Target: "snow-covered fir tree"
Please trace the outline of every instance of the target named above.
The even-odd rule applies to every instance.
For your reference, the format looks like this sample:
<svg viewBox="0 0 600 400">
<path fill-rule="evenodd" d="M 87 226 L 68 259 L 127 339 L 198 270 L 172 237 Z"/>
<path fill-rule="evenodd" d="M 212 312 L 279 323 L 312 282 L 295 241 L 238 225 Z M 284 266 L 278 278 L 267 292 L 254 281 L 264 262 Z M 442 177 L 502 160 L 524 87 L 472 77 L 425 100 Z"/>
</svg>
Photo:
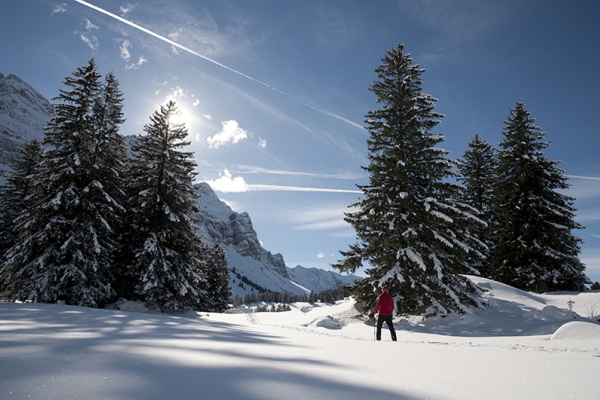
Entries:
<svg viewBox="0 0 600 400">
<path fill-rule="evenodd" d="M 13 284 L 11 294 L 14 299 L 44 302 L 54 302 L 62 298 L 69 304 L 97 307 L 114 297 L 114 291 L 111 285 L 113 275 L 111 270 L 117 250 L 114 227 L 110 224 L 119 218 L 115 215 L 121 207 L 105 188 L 110 186 L 104 171 L 105 166 L 97 163 L 96 151 L 99 146 L 95 107 L 103 93 L 101 78 L 92 59 L 85 65 L 75 70 L 64 82 L 67 89 L 61 89 L 55 105 L 56 116 L 50 120 L 45 130 L 44 145 L 46 150 L 41 167 L 38 196 L 33 199 L 19 221 L 19 234 L 14 245 L 7 253 L 5 266 L 21 279 L 21 285 Z"/>
<path fill-rule="evenodd" d="M 196 205 L 198 195 L 193 183 L 196 165 L 193 159 L 193 153 L 181 150 L 190 143 L 185 141 L 188 132 L 184 124 L 175 123 L 174 119 L 179 113 L 174 102 L 169 102 L 154 113 L 144 128 L 146 134 L 137 136 L 132 144 L 131 177 L 131 188 L 133 195 L 129 242 L 131 246 L 130 252 L 133 257 L 129 265 L 129 274 L 133 279 L 134 293 L 141 300 L 154 302 L 164 309 L 201 308 L 205 299 L 205 280 L 204 271 L 207 255 L 207 248 L 192 219 L 192 213 L 197 212 Z"/>
<path fill-rule="evenodd" d="M 6 175 L 6 182 L 0 189 L 0 265 L 5 261 L 4 254 L 8 249 L 14 245 L 16 234 L 15 220 L 24 211 L 32 196 L 38 187 L 36 183 L 39 179 L 39 166 L 42 160 L 43 151 L 39 140 L 34 139 L 24 144 L 23 148 L 19 149 L 17 155 L 9 164 L 9 169 Z"/>
<path fill-rule="evenodd" d="M 107 195 L 114 200 L 114 213 L 107 215 L 112 218 L 109 222 L 117 242 L 116 257 L 112 267 L 114 276 L 113 288 L 121 298 L 125 296 L 124 287 L 125 272 L 124 257 L 124 242 L 126 210 L 129 206 L 126 190 L 128 179 L 127 171 L 128 165 L 127 145 L 123 136 L 119 132 L 120 125 L 125 122 L 123 111 L 123 95 L 119 88 L 119 83 L 111 71 L 105 77 L 103 89 L 95 104 L 93 112 L 96 138 L 95 146 L 92 150 L 93 165 Z"/>
<path fill-rule="evenodd" d="M 556 166 L 559 162 L 545 157 L 543 151 L 549 144 L 543 140 L 545 135 L 536 124 L 523 103 L 517 102 L 515 108 L 510 110 L 510 115 L 504 123 L 504 139 L 500 144 L 494 192 L 494 212 L 498 220 L 494 237 L 495 245 L 491 253 L 495 279 L 521 289 L 537 292 L 552 290 L 584 290 L 587 283 L 591 283 L 584 273 L 585 267 L 579 259 L 581 239 L 573 235 L 572 230 L 584 228 L 574 220 L 574 199 L 558 191 L 569 187 L 564 171 Z"/>
<path fill-rule="evenodd" d="M 117 205 L 121 211 L 124 211 L 123 203 L 125 196 L 125 187 L 123 183 L 126 179 L 126 169 L 128 162 L 127 150 L 125 139 L 119 132 L 120 127 L 125 121 L 123 111 L 123 95 L 119 88 L 119 83 L 111 71 L 105 77 L 105 82 L 102 90 L 95 103 L 93 112 L 94 122 L 94 133 L 96 137 L 92 151 L 92 157 L 91 164 L 102 183 L 107 194 L 117 201 Z"/>
<path fill-rule="evenodd" d="M 487 247 L 485 254 L 488 255 L 487 250 L 493 246 L 492 237 L 493 216 L 492 211 L 494 175 L 497 162 L 496 152 L 489 143 L 479 137 L 479 135 L 475 135 L 472 141 L 468 145 L 470 148 L 463 153 L 463 159 L 459 161 L 458 166 L 459 174 L 458 179 L 464 186 L 460 196 L 461 200 L 475 209 L 479 211 L 478 217 L 483 220 L 486 224 L 476 228 L 474 232 Z M 477 268 L 482 276 L 491 277 L 488 258 L 475 260 L 473 266 Z"/>
<path fill-rule="evenodd" d="M 209 250 L 208 258 L 206 264 L 206 294 L 205 311 L 221 312 L 225 311 L 228 307 L 232 293 L 229 283 L 230 278 L 227 258 L 224 250 L 220 243 L 216 242 Z"/>
<path fill-rule="evenodd" d="M 341 252 L 343 259 L 333 266 L 343 272 L 353 272 L 366 261 L 371 265 L 366 271 L 367 278 L 356 283 L 355 290 L 358 300 L 372 306 L 376 299 L 375 289 L 384 284 L 388 286 L 400 313 L 446 314 L 450 312 L 466 312 L 468 306 L 480 306 L 479 289 L 463 274 L 476 272 L 469 264 L 470 259 L 481 255 L 480 248 L 482 244 L 473 234 L 473 225 L 481 222 L 470 213 L 470 207 L 457 202 L 459 187 L 447 179 L 453 176 L 452 165 L 446 151 L 436 147 L 445 137 L 431 132 L 443 115 L 434 111 L 435 98 L 422 92 L 421 75 L 424 71 L 404 51 L 404 46 L 400 43 L 397 48 L 389 51 L 376 71 L 379 78 L 369 89 L 376 95 L 381 108 L 367 113 L 366 122 L 370 137 L 367 142 L 370 164 L 364 168 L 369 174 L 370 184 L 358 187 L 364 192 L 364 197 L 352 205 L 357 211 L 346 213 L 345 220 L 353 226 L 359 241 L 348 250 Z"/>
</svg>

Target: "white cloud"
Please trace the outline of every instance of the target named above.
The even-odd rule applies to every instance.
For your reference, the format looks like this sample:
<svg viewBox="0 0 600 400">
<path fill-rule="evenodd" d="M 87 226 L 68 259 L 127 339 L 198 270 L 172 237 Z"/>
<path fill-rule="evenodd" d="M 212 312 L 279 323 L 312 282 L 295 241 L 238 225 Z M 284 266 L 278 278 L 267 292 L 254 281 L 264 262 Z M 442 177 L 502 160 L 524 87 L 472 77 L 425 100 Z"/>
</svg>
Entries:
<svg viewBox="0 0 600 400">
<path fill-rule="evenodd" d="M 80 34 L 80 36 L 81 40 L 85 43 L 94 51 L 98 50 L 99 44 L 98 40 L 96 36 L 92 35 L 89 37 L 84 34 Z"/>
<path fill-rule="evenodd" d="M 59 13 L 63 13 L 67 11 L 67 4 L 65 3 L 61 3 L 63 4 L 56 5 L 52 11 L 52 15 Z"/>
<path fill-rule="evenodd" d="M 212 116 L 208 114 L 206 114 L 202 116 L 204 117 L 204 118 L 208 120 L 212 120 Z"/>
<path fill-rule="evenodd" d="M 226 193 L 233 192 L 245 192 L 248 190 L 248 186 L 242 177 L 233 177 L 229 171 L 226 168 L 223 174 L 219 173 L 219 178 L 215 180 L 209 180 L 205 181 L 210 185 L 213 190 Z"/>
<path fill-rule="evenodd" d="M 176 87 L 171 89 L 169 93 L 167 94 L 166 101 L 177 101 L 178 98 L 187 98 L 187 91 L 182 88 L 183 87 L 177 86 Z"/>
<path fill-rule="evenodd" d="M 125 3 L 124 5 L 120 6 L 120 10 L 122 15 L 124 16 L 133 10 L 136 6 L 136 4 Z"/>
<path fill-rule="evenodd" d="M 91 21 L 85 18 L 83 19 L 87 22 L 86 23 L 85 29 L 88 30 L 95 29 L 99 29 L 98 26 L 94 25 Z"/>
<path fill-rule="evenodd" d="M 200 101 L 199 99 L 196 99 L 193 103 L 192 105 L 195 107 L 199 105 Z"/>
<path fill-rule="evenodd" d="M 126 66 L 126 69 L 139 69 L 143 64 L 147 62 L 147 59 L 142 55 L 141 55 L 137 63 L 134 63 Z"/>
<path fill-rule="evenodd" d="M 258 143 L 260 147 L 265 148 L 266 148 L 267 144 L 267 141 L 265 139 L 259 138 L 259 143 Z"/>
<path fill-rule="evenodd" d="M 128 40 L 124 39 L 126 40 L 117 40 L 121 45 L 119 49 L 120 49 L 121 58 L 125 60 L 129 60 L 130 56 L 129 48 L 133 46 L 131 44 Z"/>
<path fill-rule="evenodd" d="M 324 258 L 324 253 L 321 251 L 320 250 L 317 254 L 317 258 L 321 259 Z"/>
<path fill-rule="evenodd" d="M 236 144 L 241 140 L 247 138 L 247 133 L 244 129 L 240 128 L 238 122 L 234 120 L 229 120 L 227 121 L 221 121 L 222 127 L 223 127 L 221 131 L 212 137 L 207 138 L 208 143 L 210 148 L 217 148 L 228 143 Z"/>
</svg>

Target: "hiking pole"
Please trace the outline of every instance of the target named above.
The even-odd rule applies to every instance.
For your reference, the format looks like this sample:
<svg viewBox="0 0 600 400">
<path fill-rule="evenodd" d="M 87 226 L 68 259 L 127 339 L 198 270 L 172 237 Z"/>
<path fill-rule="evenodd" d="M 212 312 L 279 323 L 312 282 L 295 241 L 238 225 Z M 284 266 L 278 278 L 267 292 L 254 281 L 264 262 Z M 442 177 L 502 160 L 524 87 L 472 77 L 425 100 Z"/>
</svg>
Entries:
<svg viewBox="0 0 600 400">
<path fill-rule="evenodd" d="M 375 317 L 375 313 L 373 313 L 374 325 L 373 324 L 374 328 L 374 341 L 378 341 L 376 339 L 376 329 L 377 321 Z"/>
</svg>

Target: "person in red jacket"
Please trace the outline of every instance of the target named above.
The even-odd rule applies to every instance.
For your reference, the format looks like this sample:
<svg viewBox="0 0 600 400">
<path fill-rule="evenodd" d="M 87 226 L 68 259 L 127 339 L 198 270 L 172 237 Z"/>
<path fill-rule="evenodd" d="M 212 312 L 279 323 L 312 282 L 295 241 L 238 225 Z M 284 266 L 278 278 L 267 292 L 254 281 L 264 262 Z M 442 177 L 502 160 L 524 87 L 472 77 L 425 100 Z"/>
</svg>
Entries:
<svg viewBox="0 0 600 400">
<path fill-rule="evenodd" d="M 374 309 L 374 312 L 378 312 L 376 338 L 378 341 L 381 340 L 381 329 L 384 321 L 385 321 L 390 331 L 392 340 L 395 341 L 397 340 L 396 333 L 393 325 L 393 321 L 394 303 L 393 298 L 389 295 L 387 286 L 381 286 L 382 293 L 378 296 L 377 303 Z"/>
</svg>

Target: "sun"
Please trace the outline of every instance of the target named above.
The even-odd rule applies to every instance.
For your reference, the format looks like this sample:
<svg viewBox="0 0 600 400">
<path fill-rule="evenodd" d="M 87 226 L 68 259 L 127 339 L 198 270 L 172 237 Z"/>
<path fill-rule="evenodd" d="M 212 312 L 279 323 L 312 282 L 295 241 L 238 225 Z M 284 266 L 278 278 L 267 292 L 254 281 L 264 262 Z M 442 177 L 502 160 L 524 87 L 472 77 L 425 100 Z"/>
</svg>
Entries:
<svg viewBox="0 0 600 400">
<path fill-rule="evenodd" d="M 189 129 L 189 125 L 191 120 L 191 115 L 187 109 L 178 104 L 176 106 L 176 112 L 169 114 L 169 124 L 173 126 L 179 125 L 183 125 Z"/>
</svg>

